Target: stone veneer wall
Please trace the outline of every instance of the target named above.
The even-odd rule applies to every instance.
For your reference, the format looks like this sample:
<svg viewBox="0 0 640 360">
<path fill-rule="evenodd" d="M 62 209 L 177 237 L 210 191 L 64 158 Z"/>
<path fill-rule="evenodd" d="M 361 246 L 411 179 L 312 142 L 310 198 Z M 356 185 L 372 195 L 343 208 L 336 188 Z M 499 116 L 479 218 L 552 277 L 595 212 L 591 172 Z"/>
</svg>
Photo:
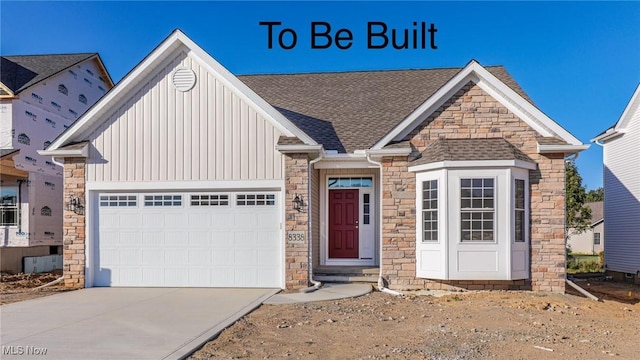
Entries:
<svg viewBox="0 0 640 360">
<path fill-rule="evenodd" d="M 66 158 L 64 162 L 64 189 L 63 202 L 64 206 L 63 219 L 63 274 L 65 287 L 70 288 L 83 288 L 85 284 L 85 215 L 79 215 L 72 211 L 66 210 L 66 205 L 70 197 L 74 196 L 80 198 L 84 204 L 85 194 L 85 158 Z"/>
<path fill-rule="evenodd" d="M 284 233 L 285 249 L 285 284 L 287 289 L 297 289 L 307 287 L 309 283 L 308 268 L 308 247 L 309 235 L 308 231 L 309 209 L 299 212 L 293 208 L 293 201 L 297 193 L 301 196 L 307 204 L 309 200 L 308 180 L 308 158 L 307 154 L 285 154 L 285 229 Z M 290 231 L 305 231 L 305 241 L 300 243 L 287 243 L 287 233 Z"/>
<path fill-rule="evenodd" d="M 382 216 L 383 226 L 383 274 L 392 289 L 453 289 L 457 288 L 476 289 L 530 289 L 536 291 L 565 292 L 564 195 L 564 154 L 541 155 L 537 153 L 537 138 L 539 134 L 475 84 L 469 83 L 458 92 L 407 137 L 420 154 L 430 142 L 440 138 L 460 138 L 465 139 L 488 138 L 504 138 L 532 158 L 538 165 L 538 170 L 530 171 L 530 209 L 531 279 L 512 281 L 446 281 L 415 278 L 415 230 L 416 222 L 415 199 L 415 174 L 408 172 L 408 161 L 406 157 L 391 157 L 383 159 L 383 212 Z"/>
</svg>

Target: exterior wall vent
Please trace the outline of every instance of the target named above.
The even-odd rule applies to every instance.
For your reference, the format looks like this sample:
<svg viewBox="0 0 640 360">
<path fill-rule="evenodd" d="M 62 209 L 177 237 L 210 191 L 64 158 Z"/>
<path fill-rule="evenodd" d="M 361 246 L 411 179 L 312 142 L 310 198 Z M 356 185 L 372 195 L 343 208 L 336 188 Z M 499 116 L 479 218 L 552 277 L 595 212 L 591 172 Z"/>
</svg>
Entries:
<svg viewBox="0 0 640 360">
<path fill-rule="evenodd" d="M 185 92 L 193 88 L 195 84 L 196 78 L 195 73 L 190 69 L 183 68 L 179 68 L 173 73 L 172 80 L 174 86 L 178 91 Z"/>
</svg>

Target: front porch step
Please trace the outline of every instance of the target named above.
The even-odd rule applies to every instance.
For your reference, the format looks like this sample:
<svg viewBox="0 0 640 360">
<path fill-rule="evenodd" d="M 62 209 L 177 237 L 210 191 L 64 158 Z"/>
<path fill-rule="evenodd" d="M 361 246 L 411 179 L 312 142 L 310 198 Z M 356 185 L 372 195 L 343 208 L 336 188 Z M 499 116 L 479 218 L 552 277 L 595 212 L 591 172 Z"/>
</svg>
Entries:
<svg viewBox="0 0 640 360">
<path fill-rule="evenodd" d="M 322 282 L 331 283 L 356 283 L 354 282 L 363 283 L 377 283 L 379 277 L 375 276 L 356 276 L 324 275 L 314 275 L 314 280 Z"/>
<path fill-rule="evenodd" d="M 314 269 L 314 278 L 316 281 L 327 282 L 354 282 L 377 283 L 379 272 L 379 267 L 363 266 L 320 266 Z"/>
</svg>

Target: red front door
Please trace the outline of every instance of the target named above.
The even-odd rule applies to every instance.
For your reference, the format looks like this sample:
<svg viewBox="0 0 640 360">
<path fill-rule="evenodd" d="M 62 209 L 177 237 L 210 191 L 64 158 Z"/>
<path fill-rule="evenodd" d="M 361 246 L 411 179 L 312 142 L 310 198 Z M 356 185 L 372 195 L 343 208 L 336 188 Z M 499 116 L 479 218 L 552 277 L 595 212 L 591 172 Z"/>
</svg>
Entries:
<svg viewBox="0 0 640 360">
<path fill-rule="evenodd" d="M 359 189 L 343 189 L 339 190 L 329 190 L 329 258 L 359 258 L 359 236 L 358 221 L 359 217 L 358 210 L 359 206 L 358 201 L 359 193 Z"/>
</svg>

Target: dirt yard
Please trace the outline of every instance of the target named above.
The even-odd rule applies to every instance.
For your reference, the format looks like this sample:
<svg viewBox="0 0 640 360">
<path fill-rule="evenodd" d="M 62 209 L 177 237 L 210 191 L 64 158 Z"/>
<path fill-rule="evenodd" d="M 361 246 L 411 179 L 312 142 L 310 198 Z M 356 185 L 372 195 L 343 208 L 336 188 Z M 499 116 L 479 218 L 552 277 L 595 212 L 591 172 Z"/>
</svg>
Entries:
<svg viewBox="0 0 640 360">
<path fill-rule="evenodd" d="M 597 302 L 584 298 L 571 289 L 567 295 L 540 294 L 528 292 L 474 292 L 454 293 L 438 297 L 414 293 L 401 297 L 375 292 L 359 298 L 317 303 L 286 305 L 264 305 L 229 328 L 190 357 L 194 360 L 207 359 L 262 359 L 266 358 L 323 359 L 486 359 L 601 359 L 613 357 L 621 359 L 640 359 L 640 286 L 594 280 L 575 280 L 579 285 L 605 300 Z M 32 289 L 60 277 L 58 273 L 2 275 L 0 286 L 0 305 L 21 301 L 66 291 L 62 285 L 56 285 L 40 290 Z"/>
<path fill-rule="evenodd" d="M 50 295 L 68 290 L 61 284 L 53 285 L 42 289 L 34 290 L 38 286 L 43 285 L 55 280 L 61 276 L 61 271 L 55 271 L 57 272 L 33 274 L 17 274 L 13 275 L 4 273 L 0 274 L 0 305 L 2 305 Z"/>
<path fill-rule="evenodd" d="M 563 295 L 539 294 L 528 292 L 470 292 L 451 294 L 440 297 L 411 294 L 401 298 L 378 292 L 358 298 L 327 302 L 289 305 L 264 305 L 226 330 L 217 338 L 192 355 L 191 359 L 288 358 L 321 359 L 381 359 L 385 358 L 412 359 L 600 359 L 614 357 L 621 359 L 640 359 L 640 287 L 627 284 L 617 284 L 589 281 L 579 283 L 600 297 L 600 291 L 610 293 L 602 303 L 571 294 Z"/>
</svg>

